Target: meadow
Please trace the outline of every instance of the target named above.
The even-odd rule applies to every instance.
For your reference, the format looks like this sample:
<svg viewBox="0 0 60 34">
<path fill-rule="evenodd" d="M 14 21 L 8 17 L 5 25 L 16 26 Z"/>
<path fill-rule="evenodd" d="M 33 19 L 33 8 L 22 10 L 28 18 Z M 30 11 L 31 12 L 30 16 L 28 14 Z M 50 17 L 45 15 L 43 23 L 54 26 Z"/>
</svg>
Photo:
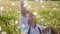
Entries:
<svg viewBox="0 0 60 34">
<path fill-rule="evenodd" d="M 36 23 L 41 24 L 39 25 L 45 26 L 49 25 L 53 27 L 57 27 L 58 29 L 58 34 L 60 34 L 60 2 L 58 1 L 49 1 L 41 2 L 29 1 L 29 3 L 27 7 L 26 8 L 33 13 L 36 17 Z M 21 30 L 18 26 L 18 21 L 20 17 L 20 12 L 21 14 L 20 9 L 20 1 L 4 1 L 0 2 L 0 34 L 20 34 L 21 33 L 20 29 Z"/>
</svg>

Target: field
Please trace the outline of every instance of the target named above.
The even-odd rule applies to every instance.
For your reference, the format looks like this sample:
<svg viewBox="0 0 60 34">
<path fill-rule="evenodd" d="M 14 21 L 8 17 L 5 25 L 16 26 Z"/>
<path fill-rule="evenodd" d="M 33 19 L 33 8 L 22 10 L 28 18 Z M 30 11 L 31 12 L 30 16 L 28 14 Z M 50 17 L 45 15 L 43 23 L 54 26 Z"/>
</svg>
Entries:
<svg viewBox="0 0 60 34">
<path fill-rule="evenodd" d="M 49 25 L 53 27 L 57 27 L 59 31 L 58 34 L 60 34 L 60 2 L 58 1 L 53 1 L 55 2 L 51 1 L 47 1 L 42 3 L 43 2 L 39 2 L 29 1 L 29 4 L 26 8 L 32 12 L 36 17 L 36 22 L 41 25 L 45 26 Z M 21 33 L 19 28 L 18 25 L 18 21 L 20 17 L 20 2 L 18 1 L 4 1 L 0 2 L 0 34 L 6 34 L 4 33 L 9 34 L 20 34 Z"/>
</svg>

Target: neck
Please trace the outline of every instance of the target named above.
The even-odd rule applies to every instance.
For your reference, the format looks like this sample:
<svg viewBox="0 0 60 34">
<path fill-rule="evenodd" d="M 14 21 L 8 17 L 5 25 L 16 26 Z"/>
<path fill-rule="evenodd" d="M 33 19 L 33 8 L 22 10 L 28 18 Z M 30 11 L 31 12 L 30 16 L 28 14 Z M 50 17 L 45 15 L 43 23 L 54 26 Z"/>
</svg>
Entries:
<svg viewBox="0 0 60 34">
<path fill-rule="evenodd" d="M 30 25 L 34 28 L 35 28 L 35 22 L 31 22 L 34 23 Z"/>
<path fill-rule="evenodd" d="M 26 14 L 21 14 L 25 17 L 26 17 Z"/>
</svg>

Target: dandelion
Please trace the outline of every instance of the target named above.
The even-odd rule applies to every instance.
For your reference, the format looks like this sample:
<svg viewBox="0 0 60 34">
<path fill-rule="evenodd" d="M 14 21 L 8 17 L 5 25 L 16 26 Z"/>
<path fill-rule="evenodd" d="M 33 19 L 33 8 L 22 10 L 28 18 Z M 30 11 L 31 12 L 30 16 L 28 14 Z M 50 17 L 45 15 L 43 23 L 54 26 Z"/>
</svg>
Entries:
<svg viewBox="0 0 60 34">
<path fill-rule="evenodd" d="M 34 1 L 38 1 L 40 0 L 36 0 Z"/>
<path fill-rule="evenodd" d="M 18 24 L 18 21 L 16 19 L 15 24 Z"/>
<path fill-rule="evenodd" d="M 12 3 L 12 6 L 16 5 L 14 4 L 16 3 Z"/>
<path fill-rule="evenodd" d="M 23 7 L 27 7 L 27 4 L 24 4 Z"/>
<path fill-rule="evenodd" d="M 24 1 L 24 6 L 22 7 L 27 7 L 28 5 L 28 1 Z"/>
<path fill-rule="evenodd" d="M 58 8 L 53 8 L 53 10 L 56 10 Z"/>
<path fill-rule="evenodd" d="M 54 3 L 53 4 L 54 6 L 58 6 L 58 4 Z"/>
<path fill-rule="evenodd" d="M 44 17 L 43 19 L 42 17 L 41 22 L 45 23 L 46 19 Z"/>
<path fill-rule="evenodd" d="M 44 5 L 40 6 L 43 8 L 44 8 Z"/>
<path fill-rule="evenodd" d="M 3 7 L 0 7 L 1 12 L 3 9 Z"/>
<path fill-rule="evenodd" d="M 43 0 L 40 0 L 41 3 L 43 3 Z"/>
<path fill-rule="evenodd" d="M 1 32 L 2 28 L 0 25 L 0 30 Z"/>
<path fill-rule="evenodd" d="M 6 34 L 8 33 L 4 31 L 0 34 Z"/>
<path fill-rule="evenodd" d="M 31 6 L 28 6 L 28 8 L 31 8 Z"/>
<path fill-rule="evenodd" d="M 32 13 L 36 16 L 37 14 L 37 12 Z"/>
</svg>

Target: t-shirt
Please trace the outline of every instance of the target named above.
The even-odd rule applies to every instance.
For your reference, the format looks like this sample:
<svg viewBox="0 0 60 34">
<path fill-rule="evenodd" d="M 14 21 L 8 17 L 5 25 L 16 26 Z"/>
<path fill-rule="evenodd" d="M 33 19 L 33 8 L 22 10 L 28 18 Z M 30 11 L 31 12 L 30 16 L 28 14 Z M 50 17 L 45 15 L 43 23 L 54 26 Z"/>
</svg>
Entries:
<svg viewBox="0 0 60 34">
<path fill-rule="evenodd" d="M 30 27 L 30 34 L 40 34 L 41 33 L 38 28 L 39 27 L 41 31 L 43 30 L 43 26 L 41 26 L 38 24 L 37 23 L 34 29 L 33 27 L 29 25 Z M 27 34 L 28 34 L 28 32 L 26 33 Z M 27 30 L 29 31 L 29 29 Z"/>
<path fill-rule="evenodd" d="M 20 16 L 20 23 L 21 33 L 22 33 L 26 31 L 27 32 L 29 26 L 28 25 L 28 15 L 25 17 L 21 15 Z"/>
<path fill-rule="evenodd" d="M 33 27 L 29 25 L 30 27 L 30 34 L 41 34 L 39 33 L 43 34 L 39 31 L 38 27 L 39 27 L 41 31 L 45 28 L 44 27 L 38 24 L 37 23 L 34 29 Z M 51 32 L 47 31 L 46 30 L 46 34 L 51 34 Z M 27 34 L 28 34 L 28 32 L 26 33 Z M 29 31 L 29 27 L 28 30 Z"/>
<path fill-rule="evenodd" d="M 20 24 L 21 30 L 21 34 L 28 34 L 29 27 L 30 25 L 28 23 L 28 16 L 24 17 L 21 15 L 20 16 Z M 43 26 L 42 26 L 38 24 L 37 23 L 35 28 L 34 28 L 31 26 L 30 34 L 40 34 L 38 27 L 42 30 L 41 31 L 43 30 Z M 48 31 L 47 33 L 49 33 Z"/>
</svg>

